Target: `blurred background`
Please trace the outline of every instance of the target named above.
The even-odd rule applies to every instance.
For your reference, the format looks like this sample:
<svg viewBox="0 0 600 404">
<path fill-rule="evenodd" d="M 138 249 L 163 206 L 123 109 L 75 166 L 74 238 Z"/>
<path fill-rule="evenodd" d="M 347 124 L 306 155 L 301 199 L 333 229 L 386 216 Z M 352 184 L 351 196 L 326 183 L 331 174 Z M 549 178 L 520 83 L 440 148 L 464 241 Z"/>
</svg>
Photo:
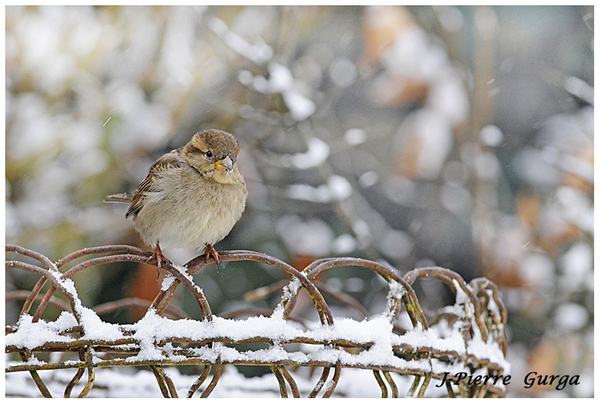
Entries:
<svg viewBox="0 0 600 404">
<path fill-rule="evenodd" d="M 249 249 L 273 255 L 299 268 L 320 257 L 353 256 L 386 262 L 401 273 L 419 266 L 440 265 L 460 273 L 467 281 L 483 275 L 498 284 L 509 312 L 509 360 L 512 366 L 511 396 L 593 397 L 593 59 L 593 7 L 95 7 L 6 7 L 6 11 L 6 160 L 5 199 L 6 241 L 40 252 L 55 261 L 83 247 L 125 243 L 146 248 L 124 215 L 128 206 L 102 203 L 107 194 L 133 191 L 158 156 L 185 143 L 199 130 L 215 127 L 232 132 L 243 145 L 239 163 L 250 193 L 246 212 L 229 236 L 216 249 Z M 217 315 L 249 306 L 272 308 L 280 298 L 276 293 L 250 303 L 251 291 L 286 279 L 282 271 L 253 263 L 229 263 L 218 272 L 213 264 L 195 276 Z M 80 272 L 74 279 L 83 303 L 90 307 L 130 296 L 152 301 L 161 286 L 152 267 L 127 263 Z M 342 292 L 359 302 L 371 313 L 382 312 L 387 284 L 358 267 L 326 271 L 318 281 L 331 292 Z M 540 374 L 580 375 L 581 384 L 558 391 L 546 385 L 523 390 L 523 376 L 532 370 Z M 415 284 L 419 297 L 432 309 L 448 303 L 453 296 L 438 283 Z M 13 270 L 6 272 L 6 292 L 31 289 L 38 278 Z M 143 312 L 117 311 L 101 317 L 106 321 L 136 322 Z M 196 304 L 183 292 L 176 296 L 177 305 L 191 317 L 198 317 Z M 197 255 L 192 251 L 164 251 L 175 263 L 182 264 Z M 8 302 L 5 321 L 14 325 L 21 305 Z M 362 318 L 359 312 L 341 304 L 335 315 Z"/>
</svg>

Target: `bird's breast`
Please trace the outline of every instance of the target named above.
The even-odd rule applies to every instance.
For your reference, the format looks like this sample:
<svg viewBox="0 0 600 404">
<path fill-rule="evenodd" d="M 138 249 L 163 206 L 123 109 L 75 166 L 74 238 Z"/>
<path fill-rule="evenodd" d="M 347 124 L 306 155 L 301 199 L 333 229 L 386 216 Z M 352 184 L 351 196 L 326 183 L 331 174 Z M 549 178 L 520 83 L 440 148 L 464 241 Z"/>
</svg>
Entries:
<svg viewBox="0 0 600 404">
<path fill-rule="evenodd" d="M 163 178 L 157 185 L 158 192 L 148 195 L 146 202 L 135 220 L 136 228 L 146 243 L 152 245 L 158 241 L 163 248 L 191 248 L 200 249 L 204 247 L 205 243 L 214 244 L 226 236 L 240 217 L 245 207 L 246 197 L 246 189 L 244 183 L 222 184 L 202 178 L 194 171 L 193 173 L 185 172 L 178 178 L 174 176 Z"/>
</svg>

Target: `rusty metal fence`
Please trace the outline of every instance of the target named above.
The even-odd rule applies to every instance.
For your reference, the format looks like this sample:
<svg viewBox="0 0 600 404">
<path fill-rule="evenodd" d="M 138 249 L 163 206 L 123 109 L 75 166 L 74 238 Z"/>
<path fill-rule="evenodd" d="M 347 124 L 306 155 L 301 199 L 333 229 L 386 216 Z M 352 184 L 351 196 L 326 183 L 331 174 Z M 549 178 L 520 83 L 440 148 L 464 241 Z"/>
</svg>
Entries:
<svg viewBox="0 0 600 404">
<path fill-rule="evenodd" d="M 5 299 L 24 300 L 18 323 L 6 326 L 6 353 L 20 356 L 22 363 L 10 362 L 4 372 L 29 372 L 43 397 L 50 397 L 51 393 L 38 371 L 76 368 L 76 374 L 64 388 L 64 397 L 70 397 L 76 385 L 86 382 L 78 397 L 85 397 L 94 386 L 97 368 L 145 366 L 152 371 L 164 397 L 177 397 L 178 390 L 164 368 L 168 366 L 196 365 L 199 376 L 187 390 L 187 398 L 197 394 L 207 398 L 217 385 L 226 365 L 268 366 L 278 381 L 281 397 L 301 395 L 293 375 L 293 367 L 308 367 L 320 371 L 321 375 L 308 397 L 331 397 L 345 368 L 359 368 L 371 373 L 381 388 L 381 397 L 397 397 L 401 394 L 391 374 L 396 373 L 411 379 L 411 386 L 404 395 L 422 398 L 433 383 L 444 386 L 449 397 L 505 397 L 506 385 L 493 382 L 507 373 L 505 327 L 507 318 L 500 294 L 492 282 L 482 277 L 467 283 L 454 271 L 438 267 L 418 268 L 401 275 L 387 265 L 359 258 L 329 258 L 316 260 L 302 270 L 265 254 L 249 251 L 225 251 L 219 253 L 220 262 L 255 261 L 286 271 L 290 280 L 279 286 L 283 293 L 279 304 L 270 312 L 235 321 L 214 315 L 200 285 L 196 284 L 192 275 L 215 260 L 202 254 L 181 267 L 163 263 L 163 268 L 167 273 L 160 292 L 149 306 L 145 316 L 136 324 L 107 324 L 97 317 L 107 306 L 90 309 L 82 305 L 71 277 L 81 271 L 90 271 L 102 265 L 119 262 L 147 263 L 151 253 L 132 246 L 116 245 L 87 248 L 74 252 L 55 262 L 40 253 L 15 245 L 7 245 L 6 252 L 19 258 L 5 261 L 7 270 L 22 270 L 37 274 L 40 278 L 31 291 L 11 291 Z M 348 319 L 335 319 L 324 297 L 328 293 L 315 277 L 333 267 L 358 267 L 380 275 L 389 285 L 385 310 L 371 322 L 356 322 L 340 329 L 339 325 Z M 419 278 L 429 278 L 445 283 L 454 292 L 455 303 L 426 316 L 413 286 Z M 39 342 L 25 342 L 20 333 L 36 332 L 36 324 L 44 323 L 41 317 L 50 304 L 60 308 L 63 326 Z M 319 323 L 301 326 L 290 319 L 301 290 L 305 290 L 318 314 Z M 199 311 L 199 319 L 181 318 L 185 314 L 169 303 L 180 284 L 194 295 Z M 72 359 L 46 362 L 37 359 L 35 355 L 49 352 L 70 353 Z M 143 321 L 155 321 L 164 326 L 158 334 L 141 333 Z M 134 298 L 109 303 L 110 309 L 145 305 Z M 457 376 L 460 372 L 485 376 L 486 383 L 473 383 L 471 379 Z M 247 350 L 248 342 L 262 342 L 268 349 Z M 409 318 L 408 327 L 399 325 L 400 314 Z M 276 337 L 267 329 L 272 325 L 281 328 Z M 377 333 L 362 332 L 378 326 Z M 255 334 L 240 333 L 242 328 Z M 246 343 L 244 352 L 238 347 Z"/>
</svg>

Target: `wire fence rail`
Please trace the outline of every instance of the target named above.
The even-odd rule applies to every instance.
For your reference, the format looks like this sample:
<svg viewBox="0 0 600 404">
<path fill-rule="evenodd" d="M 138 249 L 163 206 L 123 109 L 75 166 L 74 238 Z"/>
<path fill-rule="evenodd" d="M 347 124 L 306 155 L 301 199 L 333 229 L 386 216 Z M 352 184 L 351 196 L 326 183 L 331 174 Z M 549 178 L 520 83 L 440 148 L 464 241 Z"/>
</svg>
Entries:
<svg viewBox="0 0 600 404">
<path fill-rule="evenodd" d="M 192 275 L 215 260 L 212 256 L 200 255 L 181 267 L 162 262 L 162 269 L 167 272 L 160 292 L 151 303 L 135 299 L 124 299 L 89 309 L 82 305 L 71 277 L 78 272 L 117 262 L 137 262 L 156 266 L 155 260 L 148 261 L 152 253 L 127 245 L 112 245 L 81 249 L 55 262 L 42 254 L 16 245 L 8 245 L 5 252 L 16 253 L 20 259 L 6 261 L 5 267 L 34 273 L 41 276 L 31 291 L 13 291 L 6 294 L 6 300 L 24 300 L 18 323 L 6 326 L 6 353 L 17 354 L 22 361 L 7 364 L 5 372 L 29 372 L 43 397 L 52 397 L 51 392 L 39 374 L 41 370 L 76 369 L 75 375 L 65 387 L 64 396 L 69 398 L 87 371 L 87 380 L 78 397 L 86 397 L 95 384 L 95 369 L 128 366 L 145 366 L 152 370 L 163 397 L 178 397 L 178 390 L 165 370 L 167 366 L 197 365 L 199 376 L 187 390 L 186 396 L 208 397 L 217 385 L 227 365 L 268 366 L 277 380 L 281 397 L 300 397 L 300 389 L 288 367 L 308 367 L 322 370 L 321 376 L 307 397 L 332 397 L 344 368 L 358 368 L 372 371 L 384 397 L 397 397 L 401 394 L 392 374 L 396 373 L 413 379 L 405 396 L 423 397 L 434 380 L 445 387 L 449 397 L 506 397 L 506 385 L 493 382 L 507 373 L 505 328 L 507 315 L 496 285 L 485 278 L 478 278 L 467 283 L 455 272 L 439 267 L 418 268 L 401 275 L 387 265 L 359 258 L 330 258 L 315 260 L 301 271 L 270 255 L 249 251 L 226 251 L 218 253 L 220 262 L 255 261 L 286 271 L 291 280 L 273 286 L 283 292 L 280 302 L 273 310 L 239 320 L 214 315 L 201 287 L 195 283 Z M 333 293 L 316 279 L 319 274 L 335 267 L 359 267 L 376 273 L 389 284 L 384 312 L 361 322 L 335 318 L 323 295 Z M 456 297 L 455 303 L 427 317 L 412 286 L 420 278 L 434 279 L 447 284 Z M 103 322 L 98 315 L 124 307 L 147 307 L 146 315 L 135 324 L 111 324 Z M 198 307 L 200 319 L 192 319 L 170 302 L 180 284 L 192 292 Z M 307 325 L 291 316 L 302 290 L 306 291 L 318 315 L 319 323 Z M 46 362 L 38 359 L 35 354 L 50 352 L 70 353 L 72 359 Z M 41 318 L 49 304 L 61 309 L 61 314 L 52 327 Z M 336 292 L 336 299 L 356 308 L 364 315 L 368 312 L 349 296 Z M 239 345 L 258 341 L 269 348 L 250 350 Z M 485 376 L 484 383 L 473 383 L 461 373 Z M 46 338 L 33 339 L 24 335 L 47 332 L 53 330 Z M 398 320 L 401 314 L 408 316 L 410 327 L 401 327 Z"/>
</svg>

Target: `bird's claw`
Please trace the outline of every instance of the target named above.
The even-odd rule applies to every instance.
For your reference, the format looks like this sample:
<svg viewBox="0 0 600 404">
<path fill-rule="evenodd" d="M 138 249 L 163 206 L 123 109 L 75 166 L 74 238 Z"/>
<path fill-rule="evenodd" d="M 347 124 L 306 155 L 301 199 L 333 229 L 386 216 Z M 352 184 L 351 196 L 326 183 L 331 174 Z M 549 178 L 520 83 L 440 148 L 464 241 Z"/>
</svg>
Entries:
<svg viewBox="0 0 600 404">
<path fill-rule="evenodd" d="M 205 251 L 206 258 L 210 258 L 211 254 L 215 261 L 215 263 L 217 267 L 217 271 L 218 273 L 220 269 L 220 265 L 219 255 L 218 253 L 211 244 L 207 243 L 206 246 L 206 253 Z"/>
<path fill-rule="evenodd" d="M 157 280 L 160 276 L 160 274 L 163 262 L 169 263 L 170 261 L 164 255 L 159 245 L 157 244 L 153 253 L 148 259 L 147 262 L 154 260 L 152 259 L 156 259 L 157 265 Z"/>
</svg>

